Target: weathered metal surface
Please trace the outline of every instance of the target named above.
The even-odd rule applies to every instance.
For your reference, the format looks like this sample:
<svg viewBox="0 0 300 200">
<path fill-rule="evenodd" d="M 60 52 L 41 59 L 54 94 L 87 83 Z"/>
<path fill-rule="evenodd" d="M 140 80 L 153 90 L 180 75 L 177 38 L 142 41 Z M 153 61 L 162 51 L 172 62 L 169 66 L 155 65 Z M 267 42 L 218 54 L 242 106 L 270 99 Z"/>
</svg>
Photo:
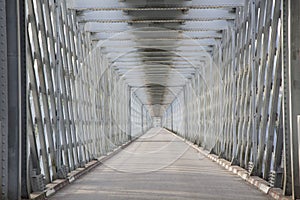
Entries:
<svg viewBox="0 0 300 200">
<path fill-rule="evenodd" d="M 300 33 L 299 20 L 299 14 L 297 11 L 300 7 L 299 1 L 282 1 L 283 6 L 282 17 L 282 27 L 283 25 L 282 33 L 283 37 L 282 44 L 283 48 L 282 65 L 283 93 L 283 128 L 285 153 L 284 154 L 284 168 L 285 172 L 284 181 L 285 193 L 293 196 L 294 200 L 300 198 L 300 172 L 299 159 L 300 151 L 299 146 L 300 146 L 297 123 L 297 117 L 300 113 L 300 108 L 299 104 L 300 96 L 299 84 L 300 86 L 299 77 L 300 73 L 299 66 L 300 59 L 299 52 L 299 37 Z"/>
<path fill-rule="evenodd" d="M 0 82 L 0 89 L 1 93 L 0 98 L 0 110 L 1 108 L 0 117 L 0 140 L 1 144 L 0 155 L 0 168 L 1 166 L 0 175 L 0 185 L 1 183 L 0 192 L 0 198 L 2 199 L 7 197 L 7 157 L 8 155 L 7 150 L 8 144 L 7 146 L 8 123 L 8 115 L 7 117 L 8 109 L 8 101 L 7 97 L 8 93 L 7 83 L 8 85 L 7 58 L 7 44 L 6 21 L 6 0 L 1 0 L 0 3 L 0 33 L 1 31 L 0 38 L 0 75 L 1 73 Z"/>
</svg>

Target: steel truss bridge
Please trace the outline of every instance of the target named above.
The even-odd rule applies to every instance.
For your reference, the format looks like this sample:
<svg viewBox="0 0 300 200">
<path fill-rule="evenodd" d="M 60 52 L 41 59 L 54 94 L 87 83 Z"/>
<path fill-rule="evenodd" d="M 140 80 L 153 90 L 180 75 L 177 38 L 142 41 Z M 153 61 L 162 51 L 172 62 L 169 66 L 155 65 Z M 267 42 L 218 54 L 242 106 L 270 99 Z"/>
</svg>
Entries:
<svg viewBox="0 0 300 200">
<path fill-rule="evenodd" d="M 0 0 L 0 188 L 0 199 L 25 199 L 48 196 L 58 189 L 52 187 L 59 182 L 72 182 L 72 174 L 83 171 L 118 149 L 130 145 L 158 127 L 175 134 L 197 148 L 208 152 L 207 156 L 215 160 L 223 160 L 228 168 L 237 167 L 246 171 L 244 180 L 256 176 L 274 198 L 300 198 L 300 14 L 300 1 L 294 0 Z"/>
</svg>

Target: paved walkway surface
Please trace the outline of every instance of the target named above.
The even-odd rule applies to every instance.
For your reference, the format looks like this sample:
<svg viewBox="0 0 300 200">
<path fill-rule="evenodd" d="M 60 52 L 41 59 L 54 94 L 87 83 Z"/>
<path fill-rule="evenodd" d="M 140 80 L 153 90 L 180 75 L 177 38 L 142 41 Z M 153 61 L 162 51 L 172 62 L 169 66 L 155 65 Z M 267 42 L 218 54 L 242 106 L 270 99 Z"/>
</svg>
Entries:
<svg viewBox="0 0 300 200">
<path fill-rule="evenodd" d="M 161 199 L 165 200 L 178 199 L 182 200 L 187 199 L 234 199 L 238 200 L 253 199 L 270 199 L 270 198 L 237 176 L 222 168 L 217 164 L 206 158 L 180 139 L 164 129 L 158 128 L 153 128 L 122 151 L 108 160 L 102 165 L 97 167 L 91 172 L 61 190 L 50 199 L 53 200 L 59 200 L 63 199 L 70 200 L 94 200 L 99 199 L 103 200 L 132 199 L 143 200 L 141 199 L 152 200 Z"/>
</svg>

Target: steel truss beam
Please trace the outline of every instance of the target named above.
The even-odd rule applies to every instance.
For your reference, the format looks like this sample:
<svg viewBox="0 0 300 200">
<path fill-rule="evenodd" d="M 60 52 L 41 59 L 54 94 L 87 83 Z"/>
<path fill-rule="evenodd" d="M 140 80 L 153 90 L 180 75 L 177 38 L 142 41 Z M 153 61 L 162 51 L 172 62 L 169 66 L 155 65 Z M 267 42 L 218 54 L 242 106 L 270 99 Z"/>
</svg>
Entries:
<svg viewBox="0 0 300 200">
<path fill-rule="evenodd" d="M 116 23 L 102 22 L 101 21 L 97 22 L 90 22 L 84 23 L 84 30 L 90 32 L 125 32 L 131 29 L 132 28 L 138 30 L 138 28 L 146 27 L 145 26 L 145 24 L 163 23 L 161 26 L 153 25 L 154 28 L 157 27 L 168 29 L 176 29 L 180 31 L 218 31 L 227 29 L 230 24 L 232 24 L 232 22 L 225 20 L 202 21 L 190 21 L 184 22 L 184 20 L 144 20 L 136 21 L 130 20 L 122 23 L 120 22 Z"/>
<path fill-rule="evenodd" d="M 176 17 L 177 20 L 190 21 L 198 21 L 221 20 L 219 19 L 228 20 L 232 20 L 235 18 L 235 14 L 226 9 L 205 9 L 200 12 L 197 10 L 189 10 L 188 13 L 190 15 L 184 15 L 181 10 L 177 11 L 171 10 L 166 11 L 162 10 L 152 11 L 154 10 L 148 11 L 130 11 L 129 10 L 130 14 L 124 15 L 124 13 L 120 11 L 86 11 L 78 15 L 78 22 L 111 22 L 113 23 L 118 22 L 126 22 L 134 20 L 134 21 L 139 20 L 156 20 L 154 19 L 163 20 L 169 20 L 171 16 Z"/>
<path fill-rule="evenodd" d="M 101 48 L 93 48 L 90 33 L 80 29 L 76 17 L 75 11 L 68 10 L 65 0 L 51 0 L 47 1 L 37 0 L 27 0 L 26 8 L 28 12 L 26 16 L 27 30 L 22 32 L 27 33 L 27 71 L 28 81 L 22 85 L 27 87 L 28 101 L 28 115 L 27 134 L 29 141 L 30 149 L 25 160 L 30 162 L 25 164 L 24 168 L 29 165 L 30 169 L 26 169 L 29 185 L 22 184 L 28 192 L 32 192 L 44 190 L 45 184 L 49 184 L 59 178 L 66 178 L 68 173 L 80 167 L 84 167 L 86 163 L 108 153 L 131 138 L 131 122 L 140 120 L 143 124 L 143 131 L 147 131 L 152 126 L 150 113 L 139 102 L 130 107 L 131 95 L 128 91 L 130 87 L 124 80 L 119 77 L 110 65 Z M 134 115 L 131 115 L 131 109 L 135 109 Z M 34 182 L 38 176 L 40 182 Z M 38 187 L 30 187 L 31 184 Z"/>
<path fill-rule="evenodd" d="M 295 0 L 282 1 L 236 0 L 223 1 L 217 0 L 205 0 L 183 1 L 167 0 L 162 4 L 156 1 L 143 8 L 148 0 L 130 0 L 123 2 L 115 0 L 58 1 L 27 0 L 27 31 L 23 30 L 24 2 L 16 0 L 0 0 L 0 90 L 0 113 L 1 141 L 0 163 L 1 169 L 0 180 L 1 186 L 0 199 L 16 199 L 20 196 L 27 198 L 32 189 L 29 185 L 32 171 L 26 167 L 31 165 L 37 174 L 45 176 L 46 183 L 50 183 L 59 178 L 65 178 L 67 173 L 112 150 L 116 147 L 143 133 L 153 125 L 152 116 L 162 116 L 163 125 L 197 144 L 202 146 L 244 168 L 249 168 L 250 173 L 260 176 L 269 182 L 269 174 L 275 174 L 277 187 L 282 187 L 287 195 L 292 194 L 294 198 L 300 198 L 299 155 L 299 136 L 296 118 L 300 113 L 299 76 L 299 48 L 300 44 L 299 17 L 300 3 Z M 27 39 L 27 75 L 24 68 L 25 41 Z M 104 47 L 97 46 L 97 41 L 110 40 Z M 187 64 L 183 58 L 188 55 L 191 63 L 196 63 L 197 67 Z M 134 31 L 109 38 L 113 34 L 130 30 Z M 114 60 L 124 52 L 129 54 L 118 60 Z M 159 17 L 150 18 L 148 13 L 157 13 Z M 149 25 L 153 30 L 138 29 Z M 30 155 L 27 151 L 27 135 L 30 148 Z M 170 14 L 178 15 L 178 18 L 168 18 Z M 137 70 L 130 71 L 133 66 L 140 66 Z M 24 109 L 28 105 L 28 119 Z M 154 30 L 162 26 L 167 30 Z M 282 169 L 284 181 L 281 186 Z M 284 155 L 284 165 L 280 162 Z M 214 16 L 210 13 L 218 10 Z M 152 86 L 158 82 L 160 86 Z M 196 39 L 198 43 L 190 42 Z"/>
<path fill-rule="evenodd" d="M 1 64 L 1 75 L 0 82 L 1 92 L 0 113 L 1 133 L 0 140 L 1 144 L 0 163 L 1 168 L 0 173 L 0 181 L 1 185 L 0 190 L 0 199 L 17 199 L 22 196 L 28 198 L 27 185 L 27 146 L 26 125 L 27 121 L 26 116 L 26 81 L 25 58 L 25 22 L 24 18 L 25 14 L 25 6 L 23 1 L 14 0 L 12 1 L 0 1 L 0 7 L 1 11 L 0 20 L 1 44 L 0 48 Z M 21 180 L 24 185 L 21 186 Z"/>
<path fill-rule="evenodd" d="M 136 0 L 128 2 L 121 2 L 117 0 L 103 0 L 100 2 L 96 0 L 90 0 L 82 2 L 81 0 L 72 0 L 68 2 L 68 7 L 72 9 L 81 10 L 79 11 L 90 10 L 134 10 L 174 10 L 181 9 L 179 10 L 192 9 L 203 9 L 224 8 L 228 8 L 235 7 L 244 6 L 246 0 L 228 0 L 224 1 L 216 0 L 203 0 L 183 1 L 169 0 L 164 2 L 163 4 L 156 2 L 153 5 L 159 6 L 159 8 L 143 8 L 147 1 L 145 0 Z M 170 5 L 172 6 L 165 6 L 165 4 Z"/>
<path fill-rule="evenodd" d="M 1 31 L 0 38 L 0 75 L 1 73 L 0 82 L 0 89 L 1 93 L 0 98 L 0 110 L 1 108 L 0 117 L 0 140 L 1 144 L 0 155 L 0 185 L 1 183 L 0 192 L 0 198 L 2 199 L 7 198 L 7 183 L 8 179 L 7 174 L 8 160 L 7 162 L 8 152 L 7 154 L 8 146 L 7 138 L 8 136 L 8 90 L 7 86 L 8 82 L 7 59 L 7 37 L 6 24 L 7 26 L 6 19 L 6 0 L 0 0 L 0 10 L 1 8 L 0 17 L 0 33 Z"/>
<path fill-rule="evenodd" d="M 283 48 L 282 61 L 282 69 L 283 73 L 282 75 L 284 92 L 283 105 L 284 144 L 285 150 L 284 158 L 285 162 L 285 170 L 284 189 L 286 195 L 292 195 L 293 199 L 300 199 L 300 157 L 299 159 L 300 151 L 299 149 L 300 145 L 299 127 L 297 127 L 297 116 L 300 115 L 300 68 L 299 69 L 300 61 L 300 56 L 299 52 L 300 48 L 300 29 L 299 22 L 300 24 L 299 15 L 300 3 L 297 1 L 289 0 L 287 1 L 282 1 L 283 6 L 282 17 L 283 22 L 282 33 L 283 37 L 282 44 Z"/>
<path fill-rule="evenodd" d="M 217 38 L 219 39 L 222 38 L 222 34 L 220 32 L 216 31 L 188 31 L 170 30 L 166 29 L 166 30 L 152 30 L 145 31 L 139 30 L 131 31 L 127 33 L 114 32 L 115 35 L 112 35 L 112 33 L 99 32 L 91 32 L 91 39 L 96 41 L 101 40 L 113 40 L 111 41 L 117 40 L 115 41 L 124 40 L 133 40 L 138 41 L 143 40 L 147 41 L 148 40 L 165 40 L 169 41 L 178 40 L 196 40 L 200 39 Z M 137 39 L 139 38 L 134 37 L 134 35 L 139 35 L 143 37 L 142 39 Z"/>
<path fill-rule="evenodd" d="M 238 7 L 234 24 L 223 31 L 222 41 L 211 49 L 211 58 L 202 63 L 201 74 L 196 72 L 187 82 L 184 90 L 165 112 L 163 118 L 164 126 L 174 131 L 195 143 L 201 145 L 222 157 L 232 161 L 232 165 L 239 165 L 248 169 L 250 174 L 255 174 L 269 181 L 269 176 L 275 173 L 275 187 L 282 187 L 282 165 L 281 161 L 283 145 L 281 105 L 282 88 L 281 83 L 281 61 L 282 49 L 281 44 L 282 36 L 280 31 L 282 19 L 280 13 L 289 14 L 285 11 L 281 11 L 281 1 L 266 0 L 268 1 L 247 0 L 243 8 Z M 296 144 L 297 138 L 294 129 L 293 140 L 293 148 L 300 147 Z M 291 184 L 290 175 L 286 172 L 285 177 L 287 183 Z M 183 127 L 176 126 L 180 121 L 184 121 Z M 295 19 L 295 34 L 299 30 Z M 295 177 L 299 176 L 299 168 L 292 173 L 298 173 Z M 288 154 L 292 148 L 286 147 Z M 293 149 L 294 156 L 299 157 Z M 291 160 L 286 160 L 288 166 Z M 290 173 L 289 167 L 284 167 Z M 297 112 L 297 105 L 293 111 Z M 294 165 L 299 165 L 297 160 Z"/>
</svg>

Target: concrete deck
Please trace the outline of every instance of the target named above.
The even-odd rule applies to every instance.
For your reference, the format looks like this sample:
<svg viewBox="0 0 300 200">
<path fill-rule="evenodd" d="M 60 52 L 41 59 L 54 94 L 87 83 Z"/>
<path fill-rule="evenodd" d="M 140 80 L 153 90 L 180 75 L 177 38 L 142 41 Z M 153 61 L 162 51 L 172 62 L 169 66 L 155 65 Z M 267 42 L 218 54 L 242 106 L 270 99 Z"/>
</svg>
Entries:
<svg viewBox="0 0 300 200">
<path fill-rule="evenodd" d="M 187 199 L 234 199 L 238 200 L 243 199 L 272 199 L 237 176 L 222 168 L 217 164 L 205 157 L 187 144 L 164 129 L 154 128 L 122 151 L 88 174 L 61 190 L 50 199 L 53 200 L 70 199 L 74 200 L 117 199 L 144 199 L 151 200 L 162 199 L 167 200 L 172 199 L 178 199 L 182 200 Z"/>
</svg>

